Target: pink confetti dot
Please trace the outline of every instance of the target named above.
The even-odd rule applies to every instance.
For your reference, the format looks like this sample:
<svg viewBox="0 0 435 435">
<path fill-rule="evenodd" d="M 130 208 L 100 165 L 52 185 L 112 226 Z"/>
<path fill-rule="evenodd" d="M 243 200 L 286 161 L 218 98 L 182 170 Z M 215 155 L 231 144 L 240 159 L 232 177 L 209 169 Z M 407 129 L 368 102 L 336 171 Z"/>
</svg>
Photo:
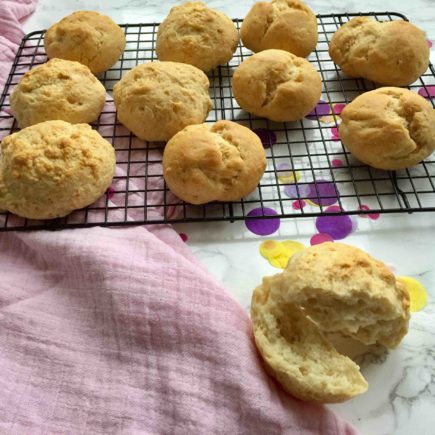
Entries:
<svg viewBox="0 0 435 435">
<path fill-rule="evenodd" d="M 340 139 L 339 131 L 338 126 L 335 126 L 331 128 L 331 133 L 333 142 L 334 141 L 339 141 Z"/>
<path fill-rule="evenodd" d="M 423 87 L 418 90 L 418 94 L 425 98 L 430 98 L 434 97 L 435 99 L 435 86 L 425 86 L 427 87 Z"/>
<path fill-rule="evenodd" d="M 303 200 L 297 200 L 292 202 L 292 207 L 294 210 L 298 210 L 302 209 L 306 206 L 306 202 Z"/>
<path fill-rule="evenodd" d="M 107 198 L 110 199 L 114 196 L 115 192 L 115 190 L 111 187 L 109 187 L 106 192 Z"/>
<path fill-rule="evenodd" d="M 367 218 L 367 217 L 372 220 L 376 220 L 379 219 L 380 215 L 379 213 L 370 213 L 368 214 L 364 214 L 358 215 L 362 218 Z M 369 211 L 370 209 L 368 205 L 362 204 L 360 208 L 359 208 L 360 210 Z"/>
<path fill-rule="evenodd" d="M 342 103 L 338 103 L 333 105 L 333 112 L 335 115 L 339 115 L 343 112 L 342 111 L 346 105 L 347 104 Z"/>
<path fill-rule="evenodd" d="M 342 210 L 340 206 L 336 205 L 333 205 L 329 207 L 324 211 L 331 213 L 338 213 L 342 212 Z"/>
<path fill-rule="evenodd" d="M 320 233 L 312 236 L 310 240 L 310 244 L 311 246 L 327 242 L 332 242 L 335 240 L 328 234 Z"/>
<path fill-rule="evenodd" d="M 184 233 L 179 233 L 180 238 L 184 241 L 182 242 L 187 242 L 188 238 L 188 236 Z"/>
<path fill-rule="evenodd" d="M 433 44 L 431 40 L 427 40 L 427 45 L 428 43 L 429 48 L 432 48 Z"/>
<path fill-rule="evenodd" d="M 343 165 L 343 161 L 340 159 L 333 159 L 331 162 L 333 167 L 342 167 Z"/>
</svg>

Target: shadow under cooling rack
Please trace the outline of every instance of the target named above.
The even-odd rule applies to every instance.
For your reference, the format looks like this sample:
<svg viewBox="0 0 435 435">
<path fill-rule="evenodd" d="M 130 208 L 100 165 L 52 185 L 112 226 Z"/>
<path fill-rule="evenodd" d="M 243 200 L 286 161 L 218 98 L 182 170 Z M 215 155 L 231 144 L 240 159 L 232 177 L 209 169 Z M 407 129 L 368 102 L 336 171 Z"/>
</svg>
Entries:
<svg viewBox="0 0 435 435">
<path fill-rule="evenodd" d="M 231 78 L 236 67 L 252 53 L 240 44 L 231 62 L 209 73 L 211 98 L 214 106 L 206 122 L 214 122 L 221 119 L 233 120 L 252 129 L 261 137 L 267 153 L 267 169 L 257 189 L 242 200 L 230 203 L 213 203 L 202 206 L 190 206 L 171 194 L 164 183 L 161 164 L 163 144 L 142 142 L 117 122 L 115 109 L 110 95 L 114 85 L 127 71 L 141 63 L 156 60 L 154 48 L 158 24 L 123 24 L 127 41 L 126 50 L 117 64 L 99 77 L 109 94 L 102 116 L 92 125 L 116 147 L 117 171 L 112 185 L 103 197 L 85 209 L 76 211 L 63 218 L 47 221 L 36 221 L 24 219 L 7 212 L 0 212 L 0 231 L 40 229 L 57 229 L 101 225 L 110 226 L 153 223 L 240 220 L 252 217 L 263 218 L 315 216 L 323 214 L 354 214 L 435 211 L 435 156 L 408 170 L 389 172 L 373 169 L 358 162 L 342 146 L 336 128 L 340 121 L 339 115 L 342 108 L 361 93 L 376 88 L 375 84 L 364 80 L 345 77 L 328 56 L 328 45 L 333 33 L 353 16 L 364 15 L 382 21 L 407 19 L 398 13 L 366 13 L 359 14 L 318 15 L 319 40 L 316 51 L 307 58 L 321 74 L 323 85 L 322 99 L 314 112 L 301 121 L 289 123 L 276 123 L 252 116 L 240 109 L 232 95 Z M 43 46 L 44 30 L 28 34 L 22 41 L 0 101 L 0 133 L 2 137 L 18 129 L 9 109 L 9 97 L 12 90 L 26 71 L 47 60 Z M 435 86 L 435 71 L 431 64 L 428 70 L 408 88 L 427 98 L 434 105 L 431 95 Z M 233 20 L 239 29 L 241 20 Z"/>
</svg>

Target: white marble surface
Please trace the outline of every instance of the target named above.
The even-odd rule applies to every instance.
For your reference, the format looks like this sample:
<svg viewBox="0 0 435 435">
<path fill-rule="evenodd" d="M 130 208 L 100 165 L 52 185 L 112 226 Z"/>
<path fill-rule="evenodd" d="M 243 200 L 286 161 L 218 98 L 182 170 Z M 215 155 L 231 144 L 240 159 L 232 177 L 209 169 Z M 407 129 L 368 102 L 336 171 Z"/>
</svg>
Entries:
<svg viewBox="0 0 435 435">
<path fill-rule="evenodd" d="M 418 434 L 425 435 L 435 434 L 435 212 L 409 215 L 382 215 L 378 221 L 358 218 L 358 229 L 344 241 L 362 248 L 393 266 L 398 274 L 416 277 L 424 284 L 429 293 L 429 304 L 424 310 L 412 316 L 410 332 L 397 350 L 377 355 L 369 355 L 359 360 L 370 387 L 367 393 L 344 404 L 331 406 L 337 413 L 353 423 L 365 435 L 393 434 L 402 435 Z M 187 234 L 189 238 L 188 243 L 205 267 L 223 283 L 231 293 L 244 307 L 248 308 L 252 289 L 261 282 L 261 277 L 279 272 L 259 255 L 259 245 L 265 239 L 248 232 L 242 222 L 232 223 L 188 224 L 176 225 L 176 229 Z M 24 25 L 27 32 L 46 28 L 55 21 L 75 10 L 92 9 L 104 12 L 120 23 L 132 23 L 160 21 L 175 2 L 151 0 L 39 0 L 38 9 Z M 426 31 L 430 39 L 435 40 L 435 6 L 433 0 L 398 1 L 394 0 L 374 1 L 343 0 L 334 2 L 329 0 L 312 0 L 307 2 L 316 13 L 372 11 L 392 11 L 401 12 Z M 280 231 L 266 238 L 278 240 L 297 240 L 308 246 L 310 237 L 315 233 L 314 218 L 282 220 Z M 243 17 L 254 1 L 213 0 L 206 3 L 234 17 Z"/>
</svg>

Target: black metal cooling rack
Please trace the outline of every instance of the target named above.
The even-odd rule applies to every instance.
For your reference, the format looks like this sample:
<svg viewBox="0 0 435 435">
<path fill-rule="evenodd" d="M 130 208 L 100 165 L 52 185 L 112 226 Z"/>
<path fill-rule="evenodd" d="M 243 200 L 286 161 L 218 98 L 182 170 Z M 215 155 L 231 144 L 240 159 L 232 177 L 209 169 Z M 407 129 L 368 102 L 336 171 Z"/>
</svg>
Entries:
<svg viewBox="0 0 435 435">
<path fill-rule="evenodd" d="M 251 210 L 257 209 L 257 217 L 295 217 L 342 213 L 353 214 L 435 211 L 435 155 L 411 169 L 394 172 L 380 171 L 359 163 L 343 148 L 340 141 L 333 137 L 331 128 L 339 123 L 339 115 L 333 111 L 327 115 L 320 111 L 298 122 L 288 123 L 276 123 L 252 116 L 240 109 L 232 95 L 231 78 L 234 70 L 251 52 L 240 45 L 231 61 L 210 73 L 210 91 L 214 106 L 206 122 L 228 119 L 247 126 L 275 143 L 267 149 L 267 169 L 256 191 L 239 201 L 228 203 L 213 203 L 201 206 L 188 205 L 171 194 L 164 183 L 161 166 L 163 144 L 145 143 L 136 138 L 117 122 L 113 104 L 109 101 L 94 127 L 115 146 L 117 158 L 117 170 L 113 185 L 99 201 L 64 218 L 46 221 L 25 220 L 7 212 L 0 212 L 0 230 L 58 229 L 99 225 L 111 226 L 131 224 L 239 220 L 249 218 Z M 330 39 L 339 26 L 355 16 L 370 16 L 380 21 L 407 19 L 403 15 L 396 13 L 372 13 L 318 15 L 319 40 L 316 51 L 308 57 L 320 73 L 323 81 L 323 100 L 331 107 L 349 102 L 361 93 L 376 88 L 375 84 L 365 80 L 345 78 L 327 54 Z M 140 63 L 156 60 L 154 48 L 158 24 L 121 25 L 125 30 L 127 41 L 126 49 L 118 64 L 99 77 L 110 95 L 114 85 L 124 73 Z M 24 73 L 33 67 L 46 61 L 43 45 L 44 30 L 26 35 L 20 46 L 0 101 L 0 135 L 4 136 L 19 129 L 9 113 L 9 97 L 12 90 Z M 431 64 L 425 74 L 409 88 L 430 95 L 429 87 L 435 85 L 435 70 Z M 239 29 L 243 20 L 233 20 Z M 269 209 L 273 209 L 276 214 L 270 215 Z"/>
</svg>

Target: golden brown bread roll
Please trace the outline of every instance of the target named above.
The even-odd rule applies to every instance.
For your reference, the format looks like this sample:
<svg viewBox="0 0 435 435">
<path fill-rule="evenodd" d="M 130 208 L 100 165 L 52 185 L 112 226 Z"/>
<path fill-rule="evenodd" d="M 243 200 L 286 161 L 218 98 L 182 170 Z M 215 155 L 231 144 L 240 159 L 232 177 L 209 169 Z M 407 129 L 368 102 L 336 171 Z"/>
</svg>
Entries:
<svg viewBox="0 0 435 435">
<path fill-rule="evenodd" d="M 419 95 L 406 89 L 390 87 L 384 87 L 362 94 L 345 107 L 341 114 L 342 122 L 339 127 L 341 141 L 344 145 L 356 158 L 369 165 L 379 169 L 396 170 L 407 168 L 418 163 L 430 155 L 435 149 L 435 112 L 430 103 Z"/>
<path fill-rule="evenodd" d="M 138 137 L 148 141 L 167 141 L 175 134 L 188 125 L 203 123 L 213 105 L 209 96 L 209 81 L 206 75 L 199 69 L 191 65 L 175 62 L 150 62 L 139 65 L 131 70 L 114 86 L 113 93 L 118 119 Z"/>
<path fill-rule="evenodd" d="M 98 74 L 107 70 L 115 64 L 125 49 L 126 41 L 124 31 L 109 17 L 94 11 L 79 11 L 65 17 L 60 21 L 51 26 L 47 31 L 44 37 L 44 45 L 48 57 L 77 61 L 89 67 L 93 74 Z"/>
<path fill-rule="evenodd" d="M 293 121 L 301 119 L 314 109 L 321 96 L 322 84 L 320 76 L 313 66 L 305 59 L 296 56 L 286 51 L 273 49 L 258 52 L 241 63 L 234 73 L 233 80 L 233 93 L 241 108 L 255 115 L 279 122 Z"/>
<path fill-rule="evenodd" d="M 85 65 L 78 62 L 59 59 L 55 58 L 26 72 L 10 96 L 11 111 L 17 120 L 19 127 L 22 128 L 49 120 L 62 120 L 73 123 L 89 123 L 95 121 L 101 113 L 105 102 L 106 92 L 104 87 Z"/>
<path fill-rule="evenodd" d="M 259 137 L 248 128 L 230 121 L 219 121 L 214 124 L 206 124 L 194 125 L 187 127 L 174 136 L 167 144 L 164 151 L 163 160 L 164 177 L 169 188 L 175 195 L 187 202 L 194 204 L 202 204 L 213 201 L 232 201 L 240 199 L 253 191 L 256 187 L 264 172 L 266 165 L 265 152 Z"/>
<path fill-rule="evenodd" d="M 429 59 L 429 49 L 424 32 L 409 22 L 403 21 L 380 22 L 364 17 L 356 17 L 347 22 L 336 31 L 331 40 L 329 48 L 329 52 L 332 59 L 343 71 L 347 75 L 351 77 L 361 77 L 381 84 L 395 86 L 405 86 L 414 82 L 428 69 Z"/>
<path fill-rule="evenodd" d="M 50 219 L 64 216 L 76 209 L 82 208 L 94 202 L 104 193 L 111 183 L 115 169 L 115 154 L 113 146 L 87 124 L 71 124 L 57 119 L 36 124 L 4 138 L 1 144 L 0 167 L 0 207 L 25 218 L 38 219 Z"/>
<path fill-rule="evenodd" d="M 160 61 L 168 61 L 181 62 L 193 65 L 204 71 L 208 71 L 220 65 L 228 62 L 232 57 L 237 47 L 239 39 L 237 30 L 232 20 L 222 13 L 208 7 L 203 2 L 188 2 L 180 6 L 176 6 L 171 9 L 169 14 L 159 26 L 156 44 L 156 53 Z"/>
<path fill-rule="evenodd" d="M 252 51 L 257 52 L 269 49 L 279 49 L 287 51 L 299 57 L 307 57 L 315 48 L 318 40 L 317 21 L 316 17 L 309 7 L 299 0 L 273 0 L 270 2 L 259 2 L 255 3 L 243 21 L 240 31 L 242 41 L 244 45 Z"/>
</svg>

